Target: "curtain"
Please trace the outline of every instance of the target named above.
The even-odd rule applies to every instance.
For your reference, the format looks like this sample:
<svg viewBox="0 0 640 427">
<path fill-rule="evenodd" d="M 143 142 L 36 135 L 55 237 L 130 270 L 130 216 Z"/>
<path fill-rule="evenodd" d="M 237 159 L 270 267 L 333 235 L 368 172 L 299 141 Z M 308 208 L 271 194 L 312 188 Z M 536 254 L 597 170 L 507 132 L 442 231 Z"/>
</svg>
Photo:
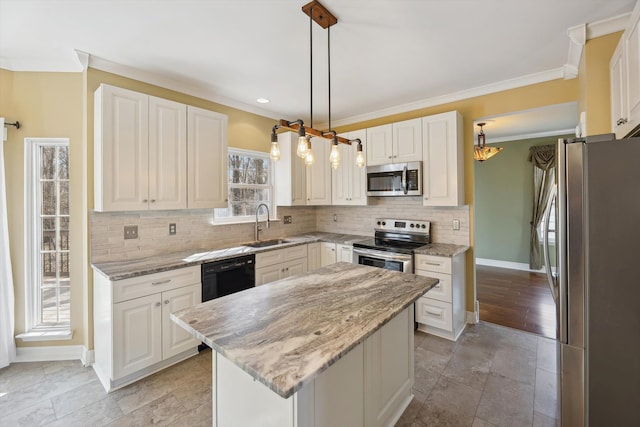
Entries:
<svg viewBox="0 0 640 427">
<path fill-rule="evenodd" d="M 534 175 L 533 184 L 533 204 L 530 234 L 530 268 L 536 270 L 542 268 L 542 260 L 540 242 L 537 230 L 543 219 L 544 214 L 550 198 L 555 181 L 556 158 L 556 145 L 531 146 L 528 160 L 532 162 Z"/>
<path fill-rule="evenodd" d="M 4 132 L 0 136 L 0 368 L 7 366 L 15 360 L 14 319 L 14 294 L 11 263 L 9 247 L 9 235 L 7 213 L 6 186 L 5 178 L 4 157 Z M 4 118 L 0 118 L 0 130 L 4 131 Z"/>
</svg>

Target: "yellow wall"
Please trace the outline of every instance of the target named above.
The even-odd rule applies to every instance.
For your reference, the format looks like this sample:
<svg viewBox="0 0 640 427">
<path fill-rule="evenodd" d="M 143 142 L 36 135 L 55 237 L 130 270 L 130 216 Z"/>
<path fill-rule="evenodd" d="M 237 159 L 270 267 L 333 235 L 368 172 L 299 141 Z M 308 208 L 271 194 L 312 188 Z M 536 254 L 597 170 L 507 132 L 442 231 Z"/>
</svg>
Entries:
<svg viewBox="0 0 640 427">
<path fill-rule="evenodd" d="M 9 129 L 9 139 L 6 143 L 9 221 L 16 296 L 16 332 L 20 333 L 24 327 L 23 192 L 23 141 L 25 137 L 69 137 L 71 144 L 71 215 L 83 221 L 72 221 L 71 230 L 72 248 L 82 248 L 72 259 L 72 281 L 83 285 L 75 287 L 72 293 L 72 324 L 75 334 L 72 342 L 35 343 L 39 345 L 55 345 L 84 344 L 89 349 L 93 347 L 91 277 L 89 273 L 88 227 L 87 216 L 93 205 L 93 93 L 101 82 L 134 90 L 223 113 L 229 115 L 229 146 L 264 151 L 269 150 L 269 134 L 274 120 L 120 76 L 93 69 L 83 73 L 43 73 L 11 72 L 0 69 L 0 115 L 10 120 L 20 120 L 25 126 L 19 130 Z M 341 127 L 336 131 L 343 132 L 457 109 L 463 115 L 464 139 L 465 202 L 470 206 L 470 241 L 474 242 L 473 209 L 473 119 L 573 101 L 589 107 L 588 124 L 590 129 L 610 128 L 608 68 L 609 59 L 620 34 L 593 40 L 588 43 L 581 70 L 581 79 L 552 81 L 422 109 Z M 475 298 L 475 271 L 473 246 L 466 256 L 467 290 L 467 310 L 472 311 Z M 26 346 L 18 340 L 18 346 Z M 603 73 L 606 69 L 606 82 Z"/>
<path fill-rule="evenodd" d="M 71 281 L 74 285 L 71 291 L 71 326 L 75 333 L 72 341 L 37 343 L 32 345 L 70 345 L 83 343 L 83 305 L 85 298 L 84 287 L 74 284 L 82 284 L 82 268 L 85 258 L 82 251 L 73 251 L 73 249 L 82 247 L 83 232 L 81 218 L 87 214 L 83 211 L 82 168 L 83 127 L 82 120 L 82 77 L 80 73 L 59 73 L 13 72 L 2 70 L 0 76 L 3 101 L 0 115 L 12 121 L 19 120 L 22 126 L 19 130 L 12 127 L 8 128 L 8 139 L 5 143 L 8 218 L 15 296 L 15 327 L 16 333 L 24 332 L 25 324 L 25 271 L 24 249 L 25 221 L 26 215 L 24 211 L 24 138 L 53 137 L 69 138 L 70 146 L 70 213 L 71 217 L 70 232 L 70 245 L 72 252 L 70 263 Z M 29 346 L 20 340 L 16 340 L 18 346 Z"/>
<path fill-rule="evenodd" d="M 473 147 L 474 143 L 473 137 L 474 133 L 473 124 L 474 119 L 556 104 L 576 101 L 578 97 L 578 82 L 576 78 L 571 80 L 557 80 L 509 90 L 418 110 L 341 127 L 336 131 L 341 132 L 353 130 L 455 110 L 459 111 L 463 117 L 464 146 L 465 203 L 470 205 L 470 240 L 472 247 L 466 254 L 467 310 L 474 311 L 475 291 L 475 256 L 473 247 L 475 238 L 474 219 Z"/>
<path fill-rule="evenodd" d="M 612 55 L 620 39 L 622 32 L 612 34 L 587 41 L 582 55 L 579 72 L 580 98 L 579 111 L 585 111 L 587 119 L 586 128 L 586 135 L 592 135 L 612 132 L 610 94 L 610 86 L 609 63 Z"/>
</svg>

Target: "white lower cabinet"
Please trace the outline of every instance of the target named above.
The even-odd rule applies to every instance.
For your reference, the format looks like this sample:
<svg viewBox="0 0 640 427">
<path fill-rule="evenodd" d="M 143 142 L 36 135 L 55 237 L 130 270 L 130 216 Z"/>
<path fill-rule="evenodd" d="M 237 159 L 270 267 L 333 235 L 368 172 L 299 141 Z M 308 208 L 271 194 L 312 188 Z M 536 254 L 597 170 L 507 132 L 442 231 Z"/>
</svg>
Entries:
<svg viewBox="0 0 640 427">
<path fill-rule="evenodd" d="M 412 391 L 414 380 L 414 306 L 410 306 L 299 390 L 291 397 L 284 399 L 218 353 L 212 354 L 214 423 L 215 427 L 239 427 L 259 425 L 263 427 L 331 427 L 339 426 L 360 427 L 393 427 L 413 398 Z M 251 402 L 251 410 L 247 410 L 246 402 Z"/>
<path fill-rule="evenodd" d="M 191 356 L 197 353 L 199 342 L 170 319 L 169 313 L 201 303 L 200 265 L 116 281 L 111 281 L 98 273 L 94 273 L 94 343 L 95 359 L 94 368 L 105 389 L 109 391 L 119 388 Z"/>
<path fill-rule="evenodd" d="M 451 258 L 447 257 L 424 255 L 416 255 L 416 261 L 415 270 L 417 275 L 437 278 L 440 282 L 415 303 L 416 320 L 419 324 L 418 329 L 451 340 L 457 340 L 466 325 L 466 311 L 464 255 L 459 254 Z"/>
<path fill-rule="evenodd" d="M 335 243 L 321 242 L 320 247 L 320 266 L 323 267 L 337 262 L 336 245 Z"/>
<path fill-rule="evenodd" d="M 301 245 L 293 247 L 268 251 L 256 254 L 255 271 L 255 285 L 258 286 L 285 278 L 291 276 L 307 272 L 307 245 Z"/>
<path fill-rule="evenodd" d="M 308 257 L 307 255 L 308 265 L 308 271 L 311 271 L 320 268 L 321 264 L 320 258 L 321 242 L 315 242 L 307 244 L 307 249 Z"/>
</svg>

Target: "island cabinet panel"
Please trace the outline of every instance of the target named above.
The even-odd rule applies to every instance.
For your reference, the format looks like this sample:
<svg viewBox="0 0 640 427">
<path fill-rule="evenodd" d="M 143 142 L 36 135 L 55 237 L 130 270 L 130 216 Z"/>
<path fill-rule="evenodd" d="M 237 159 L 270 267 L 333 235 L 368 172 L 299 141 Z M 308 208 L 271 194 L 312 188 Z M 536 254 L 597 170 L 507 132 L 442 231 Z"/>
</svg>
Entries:
<svg viewBox="0 0 640 427">
<path fill-rule="evenodd" d="M 412 391 L 414 376 L 413 334 L 411 331 L 413 324 L 412 310 L 405 310 L 393 319 L 383 328 L 375 333 L 365 342 L 365 387 L 367 391 L 365 405 L 365 425 L 368 427 L 393 425 L 399 418 L 413 396 Z"/>
<path fill-rule="evenodd" d="M 414 381 L 413 334 L 414 323 L 413 306 L 410 306 L 316 377 L 286 400 L 217 352 L 213 352 L 212 359 L 214 412 L 213 427 L 241 427 L 258 425 L 262 427 L 325 427 L 346 426 L 353 427 L 394 426 L 413 398 L 412 389 Z"/>
</svg>

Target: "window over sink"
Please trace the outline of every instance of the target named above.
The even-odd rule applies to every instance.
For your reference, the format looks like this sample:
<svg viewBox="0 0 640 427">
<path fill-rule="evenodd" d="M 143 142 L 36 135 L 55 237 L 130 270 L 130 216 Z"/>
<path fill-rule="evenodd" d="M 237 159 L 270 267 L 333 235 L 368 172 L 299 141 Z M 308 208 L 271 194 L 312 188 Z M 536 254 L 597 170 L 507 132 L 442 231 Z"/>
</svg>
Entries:
<svg viewBox="0 0 640 427">
<path fill-rule="evenodd" d="M 214 223 L 225 223 L 250 222 L 255 221 L 256 207 L 263 202 L 270 207 L 271 220 L 275 217 L 274 194 L 274 183 L 272 165 L 268 153 L 232 148 L 228 148 L 228 208 L 214 208 Z M 263 207 L 258 216 L 261 220 L 266 219 L 266 212 Z"/>
</svg>

